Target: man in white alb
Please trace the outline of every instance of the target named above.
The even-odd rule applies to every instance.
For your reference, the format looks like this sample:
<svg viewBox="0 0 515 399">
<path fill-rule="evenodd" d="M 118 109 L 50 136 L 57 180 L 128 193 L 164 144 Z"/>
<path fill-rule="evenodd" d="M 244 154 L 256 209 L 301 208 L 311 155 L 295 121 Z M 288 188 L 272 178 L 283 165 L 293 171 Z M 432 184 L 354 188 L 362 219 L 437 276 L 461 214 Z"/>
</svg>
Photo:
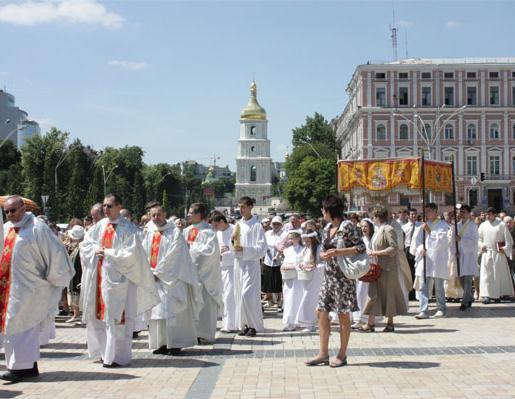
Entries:
<svg viewBox="0 0 515 399">
<path fill-rule="evenodd" d="M 198 275 L 194 267 L 189 254 L 189 248 L 180 231 L 175 225 L 173 221 L 166 221 L 166 213 L 161 205 L 155 205 L 148 211 L 152 221 L 147 223 L 144 234 L 143 245 L 156 281 L 156 287 L 162 302 L 155 306 L 150 313 L 149 332 L 149 345 L 155 354 L 177 355 L 182 348 L 197 345 L 196 323 L 198 315 L 200 295 Z"/>
<path fill-rule="evenodd" d="M 7 372 L 0 376 L 4 380 L 15 382 L 39 375 L 37 362 L 40 357 L 40 332 L 54 316 L 63 288 L 68 285 L 75 272 L 65 247 L 45 223 L 27 212 L 22 198 L 18 196 L 10 196 L 5 200 L 4 209 L 8 220 L 3 229 L 4 233 L 0 238 L 3 248 L 0 260 L 0 337 L 4 347 Z"/>
<path fill-rule="evenodd" d="M 202 291 L 202 298 L 203 304 L 199 313 L 199 320 L 197 324 L 197 332 L 198 342 L 201 344 L 213 343 L 215 339 L 217 318 L 220 312 L 222 305 L 222 285 L 220 265 L 220 251 L 216 233 L 207 222 L 207 208 L 205 204 L 201 203 L 193 203 L 190 208 L 188 215 L 191 225 L 184 229 L 183 234 L 190 247 L 190 255 L 193 262 L 197 269 Z"/>
<path fill-rule="evenodd" d="M 242 219 L 237 222 L 239 229 L 239 237 L 235 238 L 240 242 L 240 246 L 235 245 L 236 261 L 236 267 L 240 277 L 238 287 L 237 296 L 237 321 L 240 331 L 239 335 L 255 336 L 257 332 L 263 332 L 263 318 L 261 304 L 261 280 L 260 259 L 266 254 L 266 244 L 264 231 L 257 217 L 252 215 L 252 210 L 254 202 L 250 197 L 245 196 L 239 199 L 239 206 Z"/>
<path fill-rule="evenodd" d="M 141 242 L 139 232 L 135 225 L 120 215 L 122 204 L 121 198 L 115 194 L 108 194 L 103 200 L 103 210 L 106 217 L 92 227 L 81 245 L 81 256 L 83 271 L 82 299 L 83 318 L 87 325 L 87 341 L 90 358 L 100 358 L 106 368 L 128 365 L 132 358 L 132 339 L 136 317 L 149 310 L 159 302 L 159 298 L 152 273 Z"/>
</svg>

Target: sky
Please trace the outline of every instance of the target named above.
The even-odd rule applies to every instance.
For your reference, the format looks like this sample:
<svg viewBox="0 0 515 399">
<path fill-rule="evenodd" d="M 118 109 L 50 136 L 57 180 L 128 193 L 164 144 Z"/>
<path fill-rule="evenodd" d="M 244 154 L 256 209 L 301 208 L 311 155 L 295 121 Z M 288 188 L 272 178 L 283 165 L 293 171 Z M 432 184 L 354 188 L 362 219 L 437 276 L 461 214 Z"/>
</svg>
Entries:
<svg viewBox="0 0 515 399">
<path fill-rule="evenodd" d="M 410 57 L 463 57 L 514 56 L 515 1 L 278 1 L 274 1 L 72 0 L 0 0 L 0 86 L 16 96 L 16 104 L 40 123 L 43 133 L 53 125 L 97 149 L 109 146 L 137 145 L 145 149 L 145 163 L 196 161 L 209 165 L 216 154 L 217 165 L 235 167 L 240 112 L 249 100 L 249 86 L 254 76 L 258 87 L 258 100 L 267 112 L 272 159 L 280 162 L 291 145 L 292 128 L 301 126 L 307 117 L 319 111 L 328 121 L 343 112 L 347 98 L 345 90 L 358 64 L 392 61 L 392 49 L 389 29 L 393 7 L 398 28 L 398 53 L 400 58 Z"/>
</svg>

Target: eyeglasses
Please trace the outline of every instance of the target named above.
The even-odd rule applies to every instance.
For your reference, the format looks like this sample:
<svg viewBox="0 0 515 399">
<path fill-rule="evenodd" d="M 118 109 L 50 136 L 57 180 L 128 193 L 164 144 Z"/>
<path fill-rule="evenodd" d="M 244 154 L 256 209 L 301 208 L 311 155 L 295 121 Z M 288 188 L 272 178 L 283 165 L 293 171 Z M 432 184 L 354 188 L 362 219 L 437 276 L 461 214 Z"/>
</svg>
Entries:
<svg viewBox="0 0 515 399">
<path fill-rule="evenodd" d="M 109 209 L 113 208 L 114 205 L 110 204 L 103 204 L 103 206 L 102 204 L 103 208 L 107 208 Z"/>
<path fill-rule="evenodd" d="M 16 211 L 20 208 L 13 208 L 11 209 L 4 209 L 4 212 L 7 214 L 14 213 L 12 214 L 16 213 Z"/>
</svg>

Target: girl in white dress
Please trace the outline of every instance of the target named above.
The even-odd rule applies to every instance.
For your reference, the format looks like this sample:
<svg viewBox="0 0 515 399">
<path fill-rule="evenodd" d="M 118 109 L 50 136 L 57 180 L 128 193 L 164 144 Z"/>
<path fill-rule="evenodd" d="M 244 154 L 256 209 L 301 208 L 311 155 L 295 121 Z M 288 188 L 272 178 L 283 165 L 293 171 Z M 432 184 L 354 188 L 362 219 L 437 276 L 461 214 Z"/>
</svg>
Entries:
<svg viewBox="0 0 515 399">
<path fill-rule="evenodd" d="M 288 234 L 288 238 L 290 245 L 284 252 L 284 259 L 281 267 L 281 271 L 283 283 L 283 331 L 293 331 L 297 328 L 295 324 L 299 308 L 300 299 L 302 296 L 302 286 L 299 285 L 299 281 L 297 277 L 297 271 L 302 262 L 303 252 L 303 247 L 301 244 L 301 236 L 299 231 L 291 230 Z"/>
<path fill-rule="evenodd" d="M 319 259 L 320 245 L 318 238 L 318 234 L 313 230 L 307 230 L 302 236 L 304 247 L 302 253 L 302 261 L 297 272 L 298 280 L 298 284 L 301 289 L 302 294 L 296 319 L 296 325 L 304 327 L 302 331 L 307 332 L 312 332 L 316 331 L 317 317 L 317 309 L 318 298 L 323 279 L 323 273 L 325 264 Z"/>
</svg>

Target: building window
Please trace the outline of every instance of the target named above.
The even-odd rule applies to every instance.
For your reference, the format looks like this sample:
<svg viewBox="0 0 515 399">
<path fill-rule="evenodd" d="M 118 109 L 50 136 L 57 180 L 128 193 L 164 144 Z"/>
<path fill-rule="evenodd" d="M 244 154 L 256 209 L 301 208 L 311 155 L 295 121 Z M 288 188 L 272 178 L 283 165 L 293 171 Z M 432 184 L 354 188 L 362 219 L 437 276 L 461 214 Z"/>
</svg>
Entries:
<svg viewBox="0 0 515 399">
<path fill-rule="evenodd" d="M 422 72 L 421 74 L 421 78 L 424 79 L 431 79 L 431 73 L 429 72 Z"/>
<path fill-rule="evenodd" d="M 473 189 L 469 191 L 469 199 L 468 203 L 471 208 L 475 207 L 478 203 L 478 191 L 475 189 Z"/>
<path fill-rule="evenodd" d="M 490 127 L 490 139 L 494 140 L 498 140 L 500 138 L 499 131 L 499 126 L 497 123 L 493 123 Z"/>
<path fill-rule="evenodd" d="M 400 125 L 399 134 L 399 139 L 402 140 L 407 140 L 409 139 L 409 135 L 408 128 L 407 124 L 402 124 Z"/>
<path fill-rule="evenodd" d="M 498 155 L 492 155 L 489 157 L 490 169 L 489 171 L 490 175 L 494 175 L 496 176 L 500 175 L 500 156 Z"/>
<path fill-rule="evenodd" d="M 251 152 L 254 152 L 255 150 L 255 146 L 251 146 L 250 149 Z"/>
<path fill-rule="evenodd" d="M 492 86 L 489 88 L 490 94 L 490 105 L 499 105 L 499 87 L 497 86 Z"/>
<path fill-rule="evenodd" d="M 429 124 L 425 124 L 424 126 L 423 133 L 426 139 L 429 140 L 430 140 L 432 136 L 431 127 Z"/>
<path fill-rule="evenodd" d="M 250 169 L 250 180 L 251 182 L 255 182 L 256 180 L 256 166 L 251 166 Z"/>
<path fill-rule="evenodd" d="M 454 104 L 454 87 L 445 87 L 444 92 L 444 104 L 447 106 L 453 106 Z"/>
<path fill-rule="evenodd" d="M 408 79 L 408 73 L 406 72 L 399 72 L 398 77 L 400 79 Z"/>
<path fill-rule="evenodd" d="M 444 136 L 446 140 L 453 140 L 454 138 L 453 126 L 451 124 L 447 124 L 445 127 L 444 132 Z"/>
<path fill-rule="evenodd" d="M 422 87 L 422 106 L 431 106 L 431 87 Z"/>
<path fill-rule="evenodd" d="M 477 135 L 476 126 L 473 124 L 469 124 L 467 127 L 467 140 L 475 140 L 477 139 Z"/>
<path fill-rule="evenodd" d="M 477 176 L 478 172 L 477 171 L 477 156 L 473 155 L 469 155 L 468 157 L 467 155 L 467 167 L 466 172 L 467 170 L 467 175 L 472 176 Z"/>
<path fill-rule="evenodd" d="M 515 140 L 515 122 L 512 126 L 512 139 Z"/>
<path fill-rule="evenodd" d="M 515 156 L 512 156 L 512 174 L 515 174 Z"/>
<path fill-rule="evenodd" d="M 444 79 L 453 79 L 454 77 L 454 73 L 452 72 L 445 72 L 444 75 Z"/>
<path fill-rule="evenodd" d="M 255 126 L 251 126 L 250 129 L 250 135 L 253 136 L 255 135 Z"/>
<path fill-rule="evenodd" d="M 514 77 L 515 79 L 515 71 L 512 71 L 511 75 L 513 79 Z"/>
<path fill-rule="evenodd" d="M 376 79 L 385 79 L 386 77 L 385 73 L 376 73 L 375 76 Z"/>
<path fill-rule="evenodd" d="M 467 72 L 466 77 L 469 79 L 476 79 L 476 72 Z"/>
<path fill-rule="evenodd" d="M 386 92 L 384 87 L 379 87 L 381 88 L 376 88 L 376 106 L 383 107 L 387 106 L 386 105 Z"/>
<path fill-rule="evenodd" d="M 468 87 L 467 88 L 467 105 L 477 105 L 477 88 L 475 87 L 470 86 Z"/>
<path fill-rule="evenodd" d="M 513 86 L 512 89 L 512 105 L 515 105 L 515 86 Z"/>
<path fill-rule="evenodd" d="M 500 78 L 499 77 L 499 72 L 489 72 L 489 78 L 494 79 Z"/>
<path fill-rule="evenodd" d="M 408 104 L 408 87 L 400 87 L 399 90 L 399 106 L 407 106 Z"/>
<path fill-rule="evenodd" d="M 379 124 L 376 129 L 376 140 L 386 140 L 386 130 L 384 125 L 383 124 Z"/>
</svg>

